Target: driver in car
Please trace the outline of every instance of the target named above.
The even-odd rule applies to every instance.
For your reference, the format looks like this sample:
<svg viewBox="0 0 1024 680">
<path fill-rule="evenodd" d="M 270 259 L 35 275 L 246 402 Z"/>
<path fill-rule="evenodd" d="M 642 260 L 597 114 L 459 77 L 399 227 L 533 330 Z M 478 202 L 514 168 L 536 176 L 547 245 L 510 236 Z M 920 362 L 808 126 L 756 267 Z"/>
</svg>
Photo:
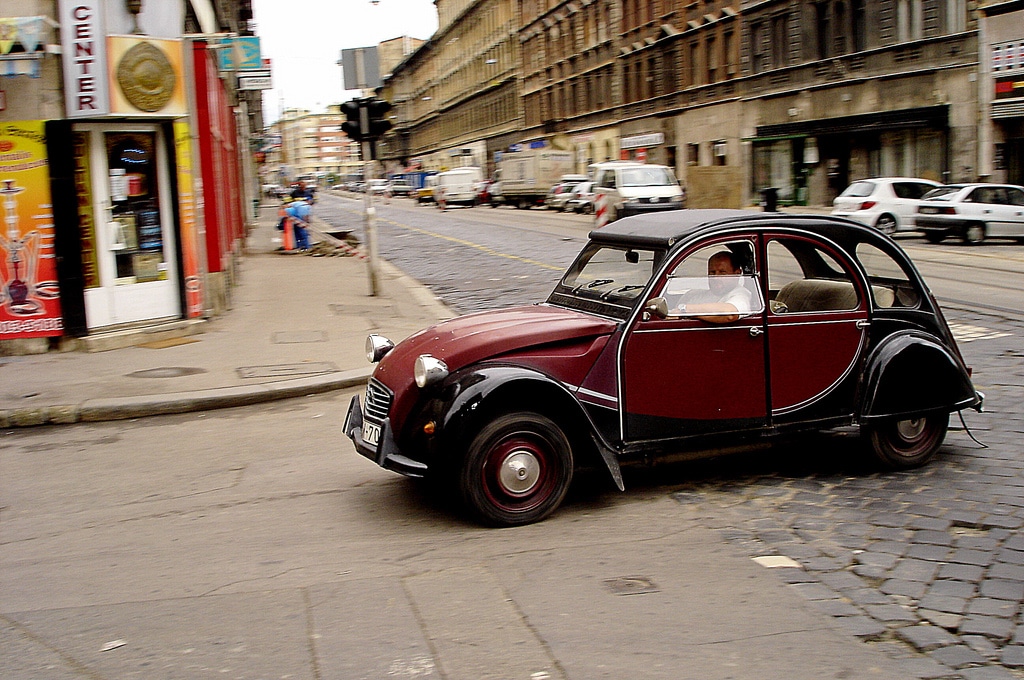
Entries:
<svg viewBox="0 0 1024 680">
<path fill-rule="evenodd" d="M 742 268 L 731 251 L 719 251 L 708 259 L 708 289 L 691 291 L 684 295 L 676 309 L 680 313 L 714 323 L 723 323 L 732 322 L 751 312 L 752 293 L 742 283 Z"/>
</svg>

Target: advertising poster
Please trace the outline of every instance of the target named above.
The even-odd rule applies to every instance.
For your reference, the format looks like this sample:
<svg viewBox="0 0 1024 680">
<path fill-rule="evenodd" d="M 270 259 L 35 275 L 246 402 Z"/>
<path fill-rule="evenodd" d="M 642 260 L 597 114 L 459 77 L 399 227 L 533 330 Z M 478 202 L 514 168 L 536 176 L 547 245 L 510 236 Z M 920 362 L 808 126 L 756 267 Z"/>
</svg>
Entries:
<svg viewBox="0 0 1024 680">
<path fill-rule="evenodd" d="M 57 282 L 52 208 L 43 121 L 0 123 L 0 200 L 5 220 L 0 228 L 0 340 L 61 335 L 63 330 Z"/>
<path fill-rule="evenodd" d="M 203 281 L 200 269 L 201 254 L 194 196 L 193 169 L 193 160 L 189 125 L 181 120 L 173 123 L 178 174 L 178 197 L 180 221 L 180 233 L 182 253 L 183 275 L 186 294 L 186 310 L 188 318 L 200 317 L 203 313 Z"/>
</svg>

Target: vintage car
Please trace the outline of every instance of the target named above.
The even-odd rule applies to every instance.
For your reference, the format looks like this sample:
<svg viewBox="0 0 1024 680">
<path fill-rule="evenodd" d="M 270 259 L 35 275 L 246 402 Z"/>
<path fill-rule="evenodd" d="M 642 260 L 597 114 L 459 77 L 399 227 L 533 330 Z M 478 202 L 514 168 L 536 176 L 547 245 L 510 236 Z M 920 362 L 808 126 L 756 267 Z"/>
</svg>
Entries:
<svg viewBox="0 0 1024 680">
<path fill-rule="evenodd" d="M 487 524 L 509 526 L 539 521 L 559 506 L 578 467 L 606 468 L 618 489 L 624 489 L 621 466 L 734 450 L 792 432 L 858 425 L 867 446 L 889 468 L 908 469 L 929 462 L 945 438 L 950 413 L 970 407 L 980 410 L 982 402 L 939 307 L 911 261 L 895 242 L 877 230 L 839 218 L 732 210 L 682 210 L 629 217 L 591 232 L 589 241 L 544 304 L 465 315 L 422 330 L 396 345 L 376 334 L 367 338 L 367 358 L 377 364 L 362 401 L 353 397 L 343 429 L 361 455 L 396 473 L 454 483 L 469 509 Z M 732 303 L 707 303 L 725 288 Z"/>
</svg>

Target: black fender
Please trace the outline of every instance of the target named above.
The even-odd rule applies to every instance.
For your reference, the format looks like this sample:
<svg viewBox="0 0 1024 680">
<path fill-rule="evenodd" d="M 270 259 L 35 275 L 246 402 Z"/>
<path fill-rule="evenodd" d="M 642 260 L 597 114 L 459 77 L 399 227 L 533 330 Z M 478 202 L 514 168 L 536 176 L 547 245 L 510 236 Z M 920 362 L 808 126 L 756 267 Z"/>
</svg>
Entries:
<svg viewBox="0 0 1024 680">
<path fill-rule="evenodd" d="M 543 373 L 527 367 L 508 365 L 483 365 L 472 367 L 449 376 L 430 410 L 440 416 L 438 431 L 442 449 L 449 452 L 461 450 L 484 422 L 507 408 L 533 408 L 539 412 L 548 411 L 555 421 L 573 426 L 578 437 L 586 437 L 594 446 L 617 487 L 624 490 L 617 452 L 597 435 L 597 429 L 587 413 L 571 391 L 561 382 Z"/>
<path fill-rule="evenodd" d="M 950 412 L 980 405 L 981 396 L 974 388 L 967 370 L 960 358 L 935 337 L 921 331 L 904 331 L 885 338 L 869 355 L 861 383 L 860 418 L 865 420 L 898 416 L 914 416 L 937 412 Z"/>
</svg>

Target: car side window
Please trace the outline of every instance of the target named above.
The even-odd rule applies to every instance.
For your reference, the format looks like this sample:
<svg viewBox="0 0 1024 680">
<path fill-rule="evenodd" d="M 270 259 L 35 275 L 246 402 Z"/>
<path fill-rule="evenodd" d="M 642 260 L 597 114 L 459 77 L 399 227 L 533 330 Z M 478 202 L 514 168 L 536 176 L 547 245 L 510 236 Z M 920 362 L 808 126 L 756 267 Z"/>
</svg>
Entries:
<svg viewBox="0 0 1024 680">
<path fill-rule="evenodd" d="M 921 194 L 919 187 L 917 184 L 906 182 L 895 182 L 892 186 L 894 192 L 897 197 L 903 199 L 911 199 L 920 198 Z"/>
<path fill-rule="evenodd" d="M 859 295 L 850 272 L 822 248 L 806 240 L 791 238 L 777 238 L 769 241 L 767 247 L 767 267 L 769 287 L 769 308 L 774 315 L 799 313 L 854 310 L 860 305 Z"/>
<path fill-rule="evenodd" d="M 716 303 L 729 303 L 743 316 L 761 313 L 764 309 L 764 303 L 757 277 L 753 243 L 746 239 L 719 243 L 700 248 L 689 254 L 670 271 L 662 295 L 665 299 L 671 316 L 707 316 L 706 312 L 687 310 L 685 305 L 694 306 Z"/>
<path fill-rule="evenodd" d="M 1012 188 L 1007 190 L 1008 194 L 1009 202 L 1011 205 L 1024 206 L 1024 191 L 1017 189 Z"/>
<path fill-rule="evenodd" d="M 917 307 L 921 300 L 921 294 L 913 284 L 908 274 L 894 258 L 873 244 L 861 242 L 856 249 L 857 257 L 869 277 L 872 300 L 877 308 L 891 308 L 895 307 L 908 308 Z"/>
</svg>

